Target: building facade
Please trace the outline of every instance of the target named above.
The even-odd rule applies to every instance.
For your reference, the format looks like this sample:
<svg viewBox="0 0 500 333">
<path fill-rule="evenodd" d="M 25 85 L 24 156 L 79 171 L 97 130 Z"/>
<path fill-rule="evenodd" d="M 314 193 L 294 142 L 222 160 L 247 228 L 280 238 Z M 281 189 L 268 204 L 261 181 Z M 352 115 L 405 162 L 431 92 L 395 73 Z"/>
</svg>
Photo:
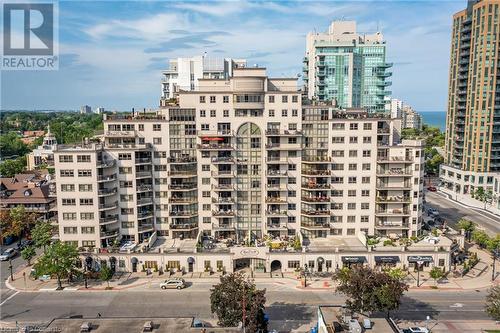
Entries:
<svg viewBox="0 0 500 333">
<path fill-rule="evenodd" d="M 220 267 L 230 270 L 243 266 L 270 270 L 277 259 L 281 269 L 293 271 L 306 263 L 326 271 L 358 260 L 375 265 L 375 254 L 361 254 L 368 251 L 366 236 L 406 238 L 419 236 L 422 221 L 423 151 L 422 140 L 400 140 L 401 120 L 374 116 L 363 110 L 342 110 L 329 103 L 303 103 L 296 78 L 270 78 L 264 68 L 236 68 L 229 79 L 200 79 L 197 89 L 179 92 L 178 105 L 165 107 L 154 113 L 104 116 L 104 134 L 102 142 L 68 146 L 58 145 L 54 155 L 58 189 L 60 239 L 88 250 L 97 249 L 101 252 L 114 252 L 120 242 L 126 269 L 135 270 L 153 265 L 165 266 L 167 261 L 177 262 L 168 265 L 192 271 Z M 448 254 L 439 252 L 433 260 L 445 259 Z M 406 257 L 400 255 L 398 260 L 407 267 Z M 148 253 L 138 258 L 135 253 Z M 400 248 L 389 249 L 398 252 Z"/>
<path fill-rule="evenodd" d="M 176 98 L 180 90 L 187 91 L 195 90 L 198 86 L 198 79 L 228 79 L 232 74 L 233 67 L 246 67 L 246 60 L 206 56 L 206 55 L 187 58 L 179 58 L 170 60 L 168 69 L 162 72 L 163 76 L 161 84 L 161 94 L 160 105 L 166 105 L 167 101 Z"/>
<path fill-rule="evenodd" d="M 49 125 L 47 132 L 44 137 L 42 144 L 36 148 L 31 152 L 27 156 L 27 170 L 33 170 L 45 166 L 52 168 L 54 167 L 54 163 L 53 152 L 57 144 L 56 137 L 51 133 Z"/>
<path fill-rule="evenodd" d="M 467 8 L 453 15 L 448 102 L 445 149 L 445 163 L 440 171 L 443 189 L 459 196 L 466 196 L 470 198 L 470 194 L 480 187 L 487 191 L 492 191 L 496 174 L 500 171 L 500 86 L 497 81 L 500 76 L 500 56 L 498 51 L 500 38 L 500 2 L 492 0 L 468 1 Z"/>
<path fill-rule="evenodd" d="M 420 130 L 422 129 L 422 116 L 414 110 L 411 106 L 407 105 L 403 105 L 402 110 L 402 112 L 403 128 L 407 128 L 411 129 Z"/>
<path fill-rule="evenodd" d="M 88 114 L 92 113 L 92 109 L 91 106 L 87 105 L 83 105 L 82 107 L 81 105 L 80 112 L 82 114 Z"/>
<path fill-rule="evenodd" d="M 333 21 L 326 33 L 309 32 L 307 37 L 303 71 L 304 85 L 309 99 L 316 99 L 320 101 L 336 101 L 337 105 L 346 108 L 362 108 L 370 112 L 386 112 L 387 97 L 392 93 L 385 88 L 392 84 L 388 79 L 392 73 L 386 70 L 393 65 L 386 62 L 386 45 L 381 33 L 377 32 L 373 34 L 359 34 L 356 30 L 356 21 Z"/>
</svg>

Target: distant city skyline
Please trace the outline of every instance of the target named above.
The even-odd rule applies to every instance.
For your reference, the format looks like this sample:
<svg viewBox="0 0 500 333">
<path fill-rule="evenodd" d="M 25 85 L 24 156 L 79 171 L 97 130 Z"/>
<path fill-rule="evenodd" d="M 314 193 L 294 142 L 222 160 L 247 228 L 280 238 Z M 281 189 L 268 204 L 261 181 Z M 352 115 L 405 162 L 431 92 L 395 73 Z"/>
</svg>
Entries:
<svg viewBox="0 0 500 333">
<path fill-rule="evenodd" d="M 335 19 L 357 20 L 360 32 L 382 31 L 387 42 L 387 60 L 394 63 L 391 89 L 394 97 L 403 99 L 415 107 L 418 112 L 446 110 L 452 14 L 464 7 L 465 1 L 373 2 L 213 2 L 209 4 L 198 2 L 59 2 L 60 63 L 58 72 L 3 72 L 1 79 L 1 109 L 66 109 L 77 110 L 81 105 L 104 106 L 109 110 L 129 110 L 133 107 L 156 107 L 160 96 L 159 85 L 162 69 L 168 68 L 168 59 L 200 55 L 206 52 L 210 55 L 248 59 L 248 63 L 267 67 L 271 76 L 297 76 L 301 71 L 306 42 L 305 35 L 311 31 L 322 31 Z"/>
</svg>

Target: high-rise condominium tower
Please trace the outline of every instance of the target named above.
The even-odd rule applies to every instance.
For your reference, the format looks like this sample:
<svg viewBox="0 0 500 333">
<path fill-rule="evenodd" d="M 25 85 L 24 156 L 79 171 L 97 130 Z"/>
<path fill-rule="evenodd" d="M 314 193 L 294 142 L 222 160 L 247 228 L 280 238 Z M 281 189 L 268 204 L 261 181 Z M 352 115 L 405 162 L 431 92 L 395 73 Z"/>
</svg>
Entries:
<svg viewBox="0 0 500 333">
<path fill-rule="evenodd" d="M 499 50 L 500 30 L 500 1 L 495 0 L 468 1 L 467 8 L 457 13 L 453 16 L 447 121 L 445 149 L 445 165 L 442 169 L 441 174 L 445 187 L 459 194 L 467 194 L 480 187 L 487 189 L 493 189 L 495 175 L 500 171 L 500 86 L 499 82 L 500 74 Z"/>
<path fill-rule="evenodd" d="M 328 101 L 335 100 L 340 107 L 357 107 L 364 108 L 370 112 L 385 112 L 385 106 L 387 102 L 384 98 L 392 93 L 385 88 L 392 84 L 386 79 L 392 75 L 386 70 L 393 65 L 386 62 L 386 44 L 380 31 L 373 34 L 359 34 L 356 30 L 356 21 L 333 21 L 327 32 L 323 33 L 310 32 L 307 36 L 306 54 L 304 60 L 304 80 L 308 98 L 315 98 L 321 101 Z"/>
</svg>

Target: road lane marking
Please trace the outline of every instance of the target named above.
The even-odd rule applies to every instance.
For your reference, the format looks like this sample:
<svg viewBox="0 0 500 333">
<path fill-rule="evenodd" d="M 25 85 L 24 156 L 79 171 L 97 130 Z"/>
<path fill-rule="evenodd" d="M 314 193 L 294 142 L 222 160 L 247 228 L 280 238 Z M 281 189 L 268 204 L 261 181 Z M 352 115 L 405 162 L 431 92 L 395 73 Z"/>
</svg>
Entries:
<svg viewBox="0 0 500 333">
<path fill-rule="evenodd" d="M 0 302 L 0 306 L 1 306 L 15 296 L 20 292 L 18 291 L 16 291 L 16 292 L 7 298 L 1 303 Z"/>
<path fill-rule="evenodd" d="M 464 305 L 461 303 L 457 303 L 450 305 L 450 308 L 462 308 Z"/>
</svg>

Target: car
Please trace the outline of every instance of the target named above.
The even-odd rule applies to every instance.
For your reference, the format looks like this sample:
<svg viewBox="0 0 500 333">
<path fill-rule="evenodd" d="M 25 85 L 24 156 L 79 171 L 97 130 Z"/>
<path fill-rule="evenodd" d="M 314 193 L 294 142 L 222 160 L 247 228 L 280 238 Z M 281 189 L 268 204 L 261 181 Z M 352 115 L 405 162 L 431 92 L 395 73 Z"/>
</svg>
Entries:
<svg viewBox="0 0 500 333">
<path fill-rule="evenodd" d="M 18 250 L 20 251 L 29 246 L 33 245 L 35 243 L 31 240 L 25 240 L 21 242 L 17 247 Z"/>
<path fill-rule="evenodd" d="M 0 255 L 0 260 L 2 261 L 6 261 L 16 256 L 17 254 L 17 250 L 14 248 L 10 248 L 6 250 Z"/>
<path fill-rule="evenodd" d="M 403 332 L 406 333 L 428 333 L 430 332 L 427 328 L 423 327 L 409 327 L 411 328 L 404 329 Z"/>
<path fill-rule="evenodd" d="M 164 282 L 160 284 L 160 288 L 163 289 L 177 289 L 179 290 L 184 288 L 187 286 L 184 279 L 180 278 L 174 278 L 166 280 Z"/>
<path fill-rule="evenodd" d="M 437 188 L 433 186 L 429 186 L 428 188 L 427 186 L 427 190 L 432 192 L 436 192 L 437 190 Z"/>
</svg>

